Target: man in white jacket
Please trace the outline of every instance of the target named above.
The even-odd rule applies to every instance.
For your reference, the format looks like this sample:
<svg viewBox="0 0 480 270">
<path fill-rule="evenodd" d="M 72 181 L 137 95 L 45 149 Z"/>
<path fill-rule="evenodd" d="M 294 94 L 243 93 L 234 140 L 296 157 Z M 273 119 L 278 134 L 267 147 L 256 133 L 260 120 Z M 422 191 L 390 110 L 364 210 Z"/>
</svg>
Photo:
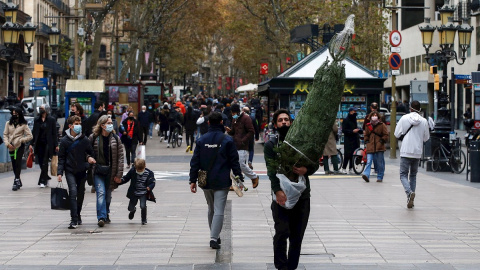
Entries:
<svg viewBox="0 0 480 270">
<path fill-rule="evenodd" d="M 405 115 L 399 120 L 394 133 L 395 137 L 398 138 L 405 134 L 400 151 L 400 179 L 407 195 L 407 208 L 411 208 L 414 207 L 414 203 L 416 184 L 416 176 L 423 149 L 423 143 L 429 139 L 429 128 L 427 120 L 418 114 L 421 110 L 419 101 L 414 101 L 412 101 L 409 114 Z"/>
</svg>

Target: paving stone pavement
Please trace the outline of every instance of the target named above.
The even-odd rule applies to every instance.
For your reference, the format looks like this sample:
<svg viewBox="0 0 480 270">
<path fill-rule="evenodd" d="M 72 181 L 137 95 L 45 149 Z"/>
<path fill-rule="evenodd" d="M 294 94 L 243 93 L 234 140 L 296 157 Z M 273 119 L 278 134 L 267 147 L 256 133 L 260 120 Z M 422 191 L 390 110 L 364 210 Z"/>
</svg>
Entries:
<svg viewBox="0 0 480 270">
<path fill-rule="evenodd" d="M 84 209 L 82 213 L 83 224 L 75 230 L 68 230 L 69 211 L 50 210 L 50 188 L 41 189 L 36 185 L 39 174 L 38 166 L 21 172 L 24 185 L 18 192 L 11 192 L 12 172 L 0 174 L 0 269 L 170 269 L 175 270 L 196 269 L 273 269 L 272 239 L 274 232 L 271 210 L 270 184 L 266 176 L 261 145 L 257 144 L 253 167 L 260 175 L 260 186 L 254 190 L 247 179 L 247 186 L 251 189 L 241 198 L 230 192 L 222 237 L 222 249 L 216 251 L 209 248 L 206 202 L 201 191 L 196 194 L 190 193 L 186 174 L 191 154 L 185 152 L 185 147 L 167 149 L 166 144 L 157 142 L 158 136 L 147 143 L 147 167 L 157 172 L 165 172 L 154 190 L 158 203 L 148 202 L 148 225 L 141 226 L 139 214 L 132 220 L 128 220 L 128 200 L 125 196 L 128 186 L 124 185 L 113 192 L 111 214 L 112 223 L 100 229 L 96 224 L 95 195 L 87 190 Z M 371 182 L 366 184 L 358 175 L 328 176 L 322 174 L 323 168 L 311 178 L 312 195 L 310 220 L 305 235 L 299 269 L 480 269 L 480 183 L 465 182 L 465 174 L 434 173 L 419 169 L 415 209 L 406 209 L 406 198 L 399 180 L 399 159 L 389 159 L 386 152 L 386 175 L 383 183 Z"/>
</svg>

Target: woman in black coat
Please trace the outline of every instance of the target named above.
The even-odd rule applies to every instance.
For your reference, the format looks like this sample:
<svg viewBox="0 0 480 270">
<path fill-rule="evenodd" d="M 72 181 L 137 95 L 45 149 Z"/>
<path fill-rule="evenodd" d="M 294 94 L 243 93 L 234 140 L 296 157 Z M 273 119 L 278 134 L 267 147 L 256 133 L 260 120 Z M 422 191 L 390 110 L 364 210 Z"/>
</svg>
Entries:
<svg viewBox="0 0 480 270">
<path fill-rule="evenodd" d="M 57 151 L 58 153 L 58 133 L 55 119 L 48 114 L 46 106 L 42 105 L 39 109 L 39 115 L 35 118 L 33 128 L 33 139 L 29 149 L 34 151 L 41 169 L 41 173 L 39 177 L 38 184 L 42 188 L 48 185 L 48 181 L 51 179 L 48 174 L 48 162 Z"/>
<path fill-rule="evenodd" d="M 343 120 L 342 125 L 342 131 L 344 134 L 344 162 L 342 168 L 342 173 L 346 174 L 346 167 L 349 162 L 349 170 L 353 170 L 353 161 L 352 159 L 354 151 L 360 146 L 359 135 L 363 132 L 359 127 L 358 129 L 356 108 L 350 108 L 348 116 Z"/>
<path fill-rule="evenodd" d="M 169 129 L 169 125 L 168 120 L 169 110 L 168 105 L 164 105 L 162 110 L 159 112 L 158 117 L 158 121 L 160 125 L 160 142 L 162 142 L 162 139 L 166 142 L 168 138 L 167 133 Z"/>
<path fill-rule="evenodd" d="M 134 162 L 136 155 L 136 150 L 137 144 L 143 145 L 141 130 L 139 123 L 134 117 L 134 112 L 129 112 L 127 117 L 122 123 L 122 130 L 121 128 L 122 135 L 121 140 L 125 147 L 127 163 L 127 168 L 130 168 L 130 164 Z"/>
</svg>

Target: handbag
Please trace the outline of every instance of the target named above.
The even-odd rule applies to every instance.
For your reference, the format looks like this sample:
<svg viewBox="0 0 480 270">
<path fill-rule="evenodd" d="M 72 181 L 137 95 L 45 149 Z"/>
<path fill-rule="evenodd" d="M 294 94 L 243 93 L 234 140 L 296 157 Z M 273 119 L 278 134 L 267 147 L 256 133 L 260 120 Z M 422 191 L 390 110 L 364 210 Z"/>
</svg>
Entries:
<svg viewBox="0 0 480 270">
<path fill-rule="evenodd" d="M 218 151 L 219 150 L 221 146 L 221 142 L 222 142 L 225 136 L 225 134 L 223 134 L 219 142 L 216 144 L 220 145 L 217 147 L 213 156 L 213 158 L 210 162 L 208 170 L 204 170 L 200 169 L 198 171 L 197 181 L 198 179 L 198 185 L 200 188 L 204 188 L 207 184 L 208 172 L 212 167 L 216 159 Z"/>
<path fill-rule="evenodd" d="M 109 175 L 111 171 L 111 167 L 109 166 L 97 164 L 94 166 L 94 170 L 95 174 L 102 175 L 100 176 L 105 176 Z"/>
<path fill-rule="evenodd" d="M 30 152 L 28 156 L 26 164 L 27 168 L 31 168 L 33 167 L 34 155 L 32 150 L 30 150 Z"/>
<path fill-rule="evenodd" d="M 68 192 L 63 186 L 62 182 L 59 182 L 56 188 L 51 189 L 51 209 L 58 210 L 70 210 L 70 201 L 69 197 Z"/>
<path fill-rule="evenodd" d="M 56 155 L 52 156 L 51 161 L 51 172 L 50 172 L 53 177 L 57 176 L 58 161 L 58 157 L 59 156 Z"/>
<path fill-rule="evenodd" d="M 156 204 L 156 199 L 154 195 L 152 190 L 148 190 L 146 194 L 146 199 L 149 201 L 155 202 Z"/>
</svg>

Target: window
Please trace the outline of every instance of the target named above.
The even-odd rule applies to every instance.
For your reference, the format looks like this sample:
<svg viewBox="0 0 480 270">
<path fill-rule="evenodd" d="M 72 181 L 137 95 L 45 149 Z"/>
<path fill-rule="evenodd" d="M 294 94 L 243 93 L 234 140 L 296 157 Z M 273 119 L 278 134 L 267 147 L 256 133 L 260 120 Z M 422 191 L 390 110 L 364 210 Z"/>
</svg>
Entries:
<svg viewBox="0 0 480 270">
<path fill-rule="evenodd" d="M 421 57 L 420 55 L 415 57 L 416 61 L 416 65 L 415 72 L 421 72 L 422 70 L 422 64 Z"/>
<path fill-rule="evenodd" d="M 411 57 L 409 58 L 410 62 L 410 71 L 411 73 L 415 73 L 416 72 L 415 69 L 416 71 L 415 64 L 415 57 Z"/>
<path fill-rule="evenodd" d="M 403 74 L 409 74 L 410 72 L 410 58 L 406 58 L 408 59 L 405 59 L 405 61 L 403 65 L 405 66 L 405 73 Z"/>
<path fill-rule="evenodd" d="M 101 44 L 100 48 L 99 57 L 101 59 L 105 59 L 106 57 L 106 45 L 102 44 Z"/>
</svg>

